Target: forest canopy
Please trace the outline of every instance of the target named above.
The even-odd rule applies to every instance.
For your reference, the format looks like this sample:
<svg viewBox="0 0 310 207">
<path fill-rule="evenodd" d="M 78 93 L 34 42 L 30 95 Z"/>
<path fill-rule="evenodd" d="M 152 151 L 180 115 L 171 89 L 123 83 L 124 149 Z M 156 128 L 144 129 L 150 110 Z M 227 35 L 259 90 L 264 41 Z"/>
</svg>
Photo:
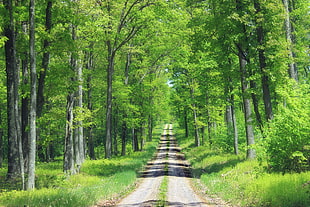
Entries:
<svg viewBox="0 0 310 207">
<path fill-rule="evenodd" d="M 247 159 L 266 160 L 271 171 L 282 172 L 301 172 L 310 170 L 310 51 L 310 2 L 306 0 L 186 0 L 64 0 L 60 1 L 52 0 L 1 0 L 0 6 L 0 167 L 7 166 L 7 179 L 22 177 L 23 188 L 34 189 L 35 162 L 50 162 L 56 159 L 63 159 L 63 172 L 69 175 L 78 173 L 85 159 L 99 159 L 125 155 L 133 151 L 142 150 L 146 142 L 151 141 L 154 127 L 163 122 L 176 123 L 183 129 L 186 136 L 195 140 L 195 146 L 204 146 L 236 154 L 245 153 Z"/>
</svg>

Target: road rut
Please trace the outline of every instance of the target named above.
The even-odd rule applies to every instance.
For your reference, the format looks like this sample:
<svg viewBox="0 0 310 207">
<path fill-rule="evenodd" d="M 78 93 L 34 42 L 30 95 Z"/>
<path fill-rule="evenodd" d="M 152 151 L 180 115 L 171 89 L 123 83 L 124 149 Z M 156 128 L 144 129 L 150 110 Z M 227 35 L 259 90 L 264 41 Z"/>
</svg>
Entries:
<svg viewBox="0 0 310 207">
<path fill-rule="evenodd" d="M 137 189 L 118 203 L 117 207 L 125 207 L 138 206 L 143 207 L 150 206 L 158 206 L 159 202 L 158 196 L 160 192 L 160 186 L 164 176 L 168 177 L 167 201 L 160 203 L 165 203 L 165 206 L 199 206 L 203 207 L 210 206 L 194 192 L 190 184 L 191 175 L 190 174 L 189 163 L 185 160 L 184 155 L 180 153 L 181 149 L 177 146 L 177 142 L 173 133 L 171 124 L 166 124 L 162 134 L 158 148 L 158 152 L 154 160 L 149 162 L 144 172 L 141 173 L 141 182 Z"/>
</svg>

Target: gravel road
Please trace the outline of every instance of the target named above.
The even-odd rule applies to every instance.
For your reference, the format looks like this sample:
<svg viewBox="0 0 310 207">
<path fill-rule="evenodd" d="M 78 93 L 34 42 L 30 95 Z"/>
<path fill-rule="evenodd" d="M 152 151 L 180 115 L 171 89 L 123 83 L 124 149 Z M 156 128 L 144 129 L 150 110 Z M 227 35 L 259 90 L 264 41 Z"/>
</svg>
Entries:
<svg viewBox="0 0 310 207">
<path fill-rule="evenodd" d="M 183 154 L 180 153 L 181 149 L 177 145 L 177 143 L 172 131 L 172 124 L 166 124 L 158 148 L 158 152 L 155 159 L 149 162 L 144 172 L 142 172 L 141 179 L 142 179 L 137 189 L 118 203 L 117 207 L 125 207 L 138 206 L 143 207 L 150 206 L 158 206 L 158 197 L 161 183 L 165 175 L 168 179 L 167 199 L 165 206 L 216 206 L 214 205 L 209 205 L 195 193 L 190 184 L 191 177 L 188 163 L 184 158 Z"/>
</svg>

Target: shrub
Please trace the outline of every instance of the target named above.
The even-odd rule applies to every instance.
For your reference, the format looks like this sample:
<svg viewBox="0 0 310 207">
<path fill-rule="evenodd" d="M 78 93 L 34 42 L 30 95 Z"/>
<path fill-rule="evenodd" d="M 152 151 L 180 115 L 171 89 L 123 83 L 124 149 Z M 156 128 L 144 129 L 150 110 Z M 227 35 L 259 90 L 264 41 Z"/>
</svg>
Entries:
<svg viewBox="0 0 310 207">
<path fill-rule="evenodd" d="M 278 91 L 284 99 L 285 106 L 279 104 L 279 109 L 274 119 L 266 129 L 267 144 L 266 149 L 268 162 L 271 170 L 285 173 L 288 172 L 300 172 L 310 170 L 310 124 L 309 120 L 310 114 L 310 93 L 304 93 L 310 90 L 308 85 L 304 84 L 297 85 L 291 85 Z"/>
<path fill-rule="evenodd" d="M 270 124 L 269 129 L 267 136 L 267 150 L 268 162 L 272 171 L 284 172 L 300 172 L 310 170 L 309 166 L 310 156 L 310 152 L 309 148 L 310 142 L 310 133 L 309 114 L 305 113 L 301 110 L 294 110 L 284 109 L 281 115 L 276 116 L 272 123 Z"/>
</svg>

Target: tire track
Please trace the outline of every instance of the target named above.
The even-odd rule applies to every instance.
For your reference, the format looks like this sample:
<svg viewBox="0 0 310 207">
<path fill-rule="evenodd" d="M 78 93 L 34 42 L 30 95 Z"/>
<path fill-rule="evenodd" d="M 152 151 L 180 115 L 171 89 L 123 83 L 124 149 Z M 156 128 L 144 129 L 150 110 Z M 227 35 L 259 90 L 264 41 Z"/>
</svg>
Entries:
<svg viewBox="0 0 310 207">
<path fill-rule="evenodd" d="M 172 130 L 172 124 L 166 124 L 162 135 L 161 136 L 157 154 L 154 160 L 149 162 L 145 169 L 145 171 L 141 173 L 141 182 L 137 189 L 122 200 L 117 206 L 120 207 L 129 207 L 138 206 L 142 207 L 163 206 L 199 206 L 203 207 L 210 206 L 195 193 L 190 184 L 191 175 L 189 163 L 186 161 L 184 156 L 181 152 L 181 148 L 177 146 L 177 142 Z M 162 181 L 165 176 L 168 178 L 167 201 L 159 201 L 158 198 L 160 188 Z"/>
</svg>

